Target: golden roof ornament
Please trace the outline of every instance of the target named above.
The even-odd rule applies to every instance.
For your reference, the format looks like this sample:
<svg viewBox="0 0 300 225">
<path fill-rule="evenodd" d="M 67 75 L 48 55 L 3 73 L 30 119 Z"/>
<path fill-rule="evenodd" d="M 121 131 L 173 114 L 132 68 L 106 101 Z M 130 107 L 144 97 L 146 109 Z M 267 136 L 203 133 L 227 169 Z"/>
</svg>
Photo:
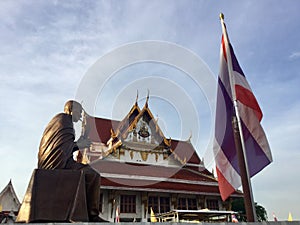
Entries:
<svg viewBox="0 0 300 225">
<path fill-rule="evenodd" d="M 145 107 L 148 108 L 148 106 L 149 94 L 150 92 L 148 88 L 148 93 L 146 99 Z"/>
<path fill-rule="evenodd" d="M 135 100 L 135 105 L 138 106 L 138 91 L 137 89 L 136 102 Z"/>
</svg>

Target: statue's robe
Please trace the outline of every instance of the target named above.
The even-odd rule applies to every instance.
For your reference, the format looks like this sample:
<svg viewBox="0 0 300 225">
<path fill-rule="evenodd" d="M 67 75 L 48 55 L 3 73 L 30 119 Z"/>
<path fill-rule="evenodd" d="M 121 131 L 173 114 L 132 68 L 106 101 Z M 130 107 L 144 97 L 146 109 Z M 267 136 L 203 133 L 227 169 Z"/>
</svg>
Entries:
<svg viewBox="0 0 300 225">
<path fill-rule="evenodd" d="M 75 133 L 72 120 L 72 116 L 64 113 L 60 113 L 53 118 L 49 123 L 44 131 L 43 136 L 40 143 L 38 157 L 38 169 L 64 169 L 68 160 L 73 158 L 73 152 L 79 149 L 74 141 L 75 139 Z"/>
</svg>

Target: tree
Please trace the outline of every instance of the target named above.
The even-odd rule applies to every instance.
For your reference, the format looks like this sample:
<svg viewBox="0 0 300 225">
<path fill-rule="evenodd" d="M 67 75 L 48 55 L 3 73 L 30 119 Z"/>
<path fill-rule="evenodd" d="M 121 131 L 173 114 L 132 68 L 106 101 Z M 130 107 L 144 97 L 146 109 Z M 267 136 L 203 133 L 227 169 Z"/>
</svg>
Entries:
<svg viewBox="0 0 300 225">
<path fill-rule="evenodd" d="M 244 203 L 244 199 L 242 198 L 237 199 L 233 200 L 232 205 L 232 210 L 238 212 L 237 219 L 242 222 L 247 222 L 246 212 L 245 210 Z M 257 220 L 258 222 L 267 221 L 268 217 L 267 218 L 267 213 L 264 207 L 255 202 L 255 207 Z"/>
<path fill-rule="evenodd" d="M 268 217 L 267 218 L 267 213 L 266 209 L 262 206 L 257 204 L 256 202 L 255 205 L 256 215 L 258 222 L 267 221 Z"/>
</svg>

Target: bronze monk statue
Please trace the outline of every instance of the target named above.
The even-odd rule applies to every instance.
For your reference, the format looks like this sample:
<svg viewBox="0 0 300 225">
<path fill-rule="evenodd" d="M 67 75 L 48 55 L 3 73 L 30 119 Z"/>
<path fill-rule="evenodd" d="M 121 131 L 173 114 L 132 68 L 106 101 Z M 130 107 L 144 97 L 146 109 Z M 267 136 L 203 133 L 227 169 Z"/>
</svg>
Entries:
<svg viewBox="0 0 300 225">
<path fill-rule="evenodd" d="M 39 146 L 38 161 L 38 168 L 51 170 L 60 169 L 83 170 L 85 175 L 86 191 L 87 208 L 89 216 L 89 221 L 94 222 L 100 222 L 102 221 L 99 215 L 100 182 L 100 175 L 92 167 L 74 161 L 73 156 L 73 152 L 86 147 L 89 147 L 91 143 L 88 139 L 81 137 L 75 143 L 75 133 L 73 125 L 73 122 L 78 122 L 81 118 L 83 109 L 80 103 L 72 100 L 66 102 L 63 113 L 59 113 L 50 121 L 45 130 Z"/>
</svg>

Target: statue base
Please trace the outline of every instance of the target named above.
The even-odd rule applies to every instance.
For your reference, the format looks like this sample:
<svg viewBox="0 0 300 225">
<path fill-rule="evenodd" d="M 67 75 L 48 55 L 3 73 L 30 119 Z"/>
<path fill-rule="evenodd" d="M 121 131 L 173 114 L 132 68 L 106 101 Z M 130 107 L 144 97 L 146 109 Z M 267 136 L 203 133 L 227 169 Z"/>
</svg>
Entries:
<svg viewBox="0 0 300 225">
<path fill-rule="evenodd" d="M 85 183 L 85 177 L 82 171 L 78 170 L 51 170 L 35 169 L 30 180 L 28 187 L 17 217 L 16 222 L 30 223 L 31 222 L 85 222 L 89 221 L 87 209 Z"/>
</svg>

